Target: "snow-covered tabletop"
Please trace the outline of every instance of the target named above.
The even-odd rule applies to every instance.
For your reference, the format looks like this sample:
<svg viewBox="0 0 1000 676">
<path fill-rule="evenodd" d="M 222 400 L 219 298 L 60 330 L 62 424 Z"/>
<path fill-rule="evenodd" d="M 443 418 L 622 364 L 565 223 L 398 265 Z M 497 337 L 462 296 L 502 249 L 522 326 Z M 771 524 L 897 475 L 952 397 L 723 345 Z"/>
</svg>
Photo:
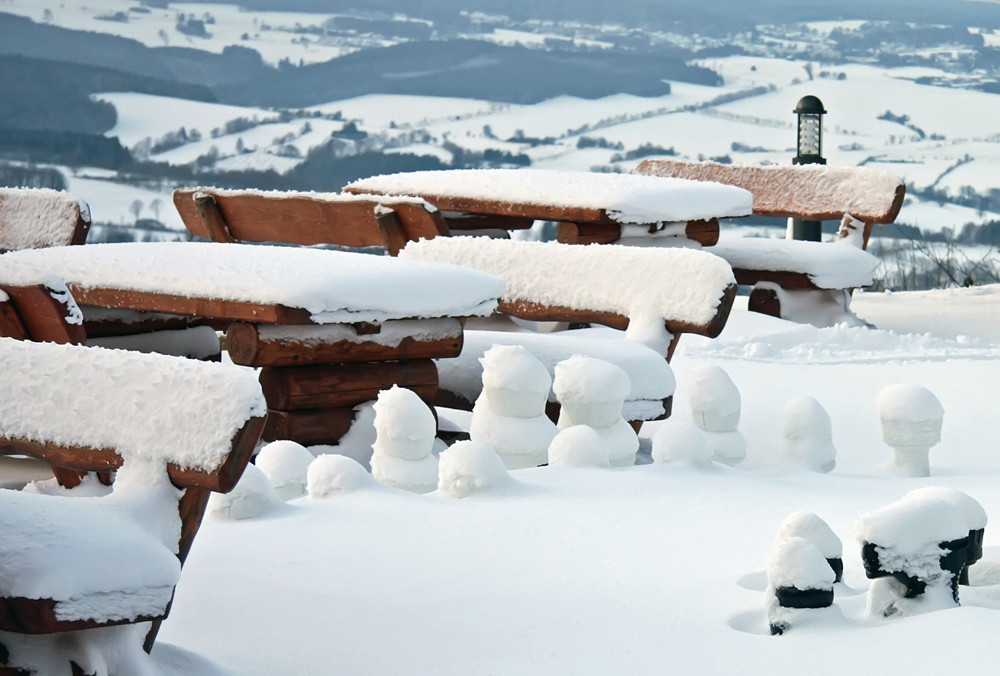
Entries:
<svg viewBox="0 0 1000 676">
<path fill-rule="evenodd" d="M 145 302 L 162 296 L 164 307 L 141 306 L 131 308 L 169 312 L 169 297 L 227 301 L 296 309 L 313 323 L 379 322 L 391 319 L 489 315 L 504 289 L 504 281 L 489 274 L 448 265 L 357 253 L 303 248 L 191 242 L 160 242 L 86 245 L 11 252 L 0 256 L 0 285 L 34 283 L 38 275 L 31 268 L 46 270 L 65 281 L 83 303 L 89 303 L 87 291 L 103 291 L 102 298 L 113 296 L 113 306 L 129 308 L 129 291 L 145 294 Z"/>
<path fill-rule="evenodd" d="M 623 224 L 642 224 L 701 220 L 715 218 L 748 216 L 752 210 L 752 194 L 743 189 L 715 183 L 625 174 L 608 174 L 552 170 L 475 169 L 412 172 L 377 176 L 356 181 L 345 187 L 347 192 L 419 196 L 443 210 L 474 214 L 583 222 L 615 222 Z"/>
</svg>

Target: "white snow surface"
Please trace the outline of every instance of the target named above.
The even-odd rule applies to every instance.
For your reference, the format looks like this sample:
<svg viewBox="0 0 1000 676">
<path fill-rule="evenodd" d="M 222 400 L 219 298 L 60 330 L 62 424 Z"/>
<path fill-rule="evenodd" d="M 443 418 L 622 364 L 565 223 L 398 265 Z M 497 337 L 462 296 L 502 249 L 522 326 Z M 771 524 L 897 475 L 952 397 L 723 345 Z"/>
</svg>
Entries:
<svg viewBox="0 0 1000 676">
<path fill-rule="evenodd" d="M 269 480 L 278 496 L 285 501 L 306 495 L 307 475 L 310 466 L 316 457 L 302 445 L 290 440 L 277 440 L 263 446 L 254 459 L 254 464 Z"/>
<path fill-rule="evenodd" d="M 928 486 L 911 491 L 908 496 L 915 498 L 939 498 L 959 508 L 964 514 L 970 530 L 976 530 L 985 528 L 988 521 L 988 516 L 981 503 L 962 491 L 952 488 L 937 486 Z"/>
<path fill-rule="evenodd" d="M 878 413 L 882 418 L 897 421 L 917 423 L 940 420 L 944 415 L 945 411 L 941 403 L 933 393 L 923 386 L 912 383 L 897 383 L 885 387 L 879 394 L 875 402 Z"/>
<path fill-rule="evenodd" d="M 0 354 L 5 367 L 0 383 L 0 435 L 62 445 L 116 449 L 128 462 L 133 459 L 176 464 L 182 467 L 214 469 L 230 451 L 232 438 L 249 418 L 263 415 L 266 406 L 253 370 L 225 364 L 195 361 L 171 357 L 47 343 L 28 343 L 0 337 Z"/>
<path fill-rule="evenodd" d="M 787 587 L 802 590 L 828 590 L 833 587 L 835 574 L 817 545 L 806 537 L 793 536 L 777 541 L 774 553 L 767 570 L 768 583 L 774 588 Z"/>
<path fill-rule="evenodd" d="M 480 315 L 490 313 L 503 289 L 503 281 L 480 272 L 448 266 L 357 253 L 293 247 L 276 247 L 190 242 L 159 242 L 149 243 L 102 244 L 9 252 L 0 261 L 24 262 L 51 271 L 68 283 L 82 286 L 157 292 L 195 298 L 216 298 L 248 302 L 277 303 L 311 312 L 314 323 L 332 323 L 427 317 Z"/>
<path fill-rule="evenodd" d="M 79 219 L 89 221 L 89 210 L 85 203 L 66 193 L 49 189 L 5 188 L 0 190 L 0 251 L 46 247 L 70 244 Z"/>
<path fill-rule="evenodd" d="M 921 555 L 934 548 L 939 543 L 967 537 L 970 528 L 963 510 L 944 498 L 938 496 L 911 492 L 894 502 L 866 514 L 857 523 L 857 537 L 899 555 Z"/>
<path fill-rule="evenodd" d="M 804 538 L 815 545 L 826 559 L 839 558 L 843 556 L 843 545 L 841 540 L 826 522 L 815 513 L 799 511 L 791 514 L 782 521 L 775 536 L 775 543 L 794 537 Z"/>
<path fill-rule="evenodd" d="M 456 498 L 463 498 L 510 482 L 510 477 L 501 458 L 489 445 L 470 441 L 458 441 L 441 454 L 439 460 L 439 469 L 438 492 Z"/>
<path fill-rule="evenodd" d="M 560 403 L 585 404 L 604 403 L 609 402 L 620 407 L 631 391 L 628 375 L 623 369 L 610 362 L 581 355 L 575 355 L 556 364 L 553 390 Z"/>
<path fill-rule="evenodd" d="M 240 520 L 261 518 L 278 510 L 282 504 L 282 498 L 278 495 L 267 476 L 253 464 L 249 463 L 235 488 L 226 494 L 212 492 L 205 513 L 211 517 L 219 519 Z"/>
<path fill-rule="evenodd" d="M 471 169 L 412 172 L 371 177 L 348 184 L 347 189 L 403 195 L 414 194 L 573 208 L 602 209 L 618 223 L 651 223 L 699 220 L 717 217 L 736 217 L 749 215 L 752 210 L 752 194 L 742 189 L 713 183 L 623 174 L 609 174 L 552 170 Z"/>
<path fill-rule="evenodd" d="M 548 449 L 548 461 L 550 466 L 579 467 L 596 467 L 605 468 L 610 467 L 609 450 L 605 441 L 593 427 L 583 424 L 566 427 L 560 430 L 552 440 Z"/>
<path fill-rule="evenodd" d="M 330 454 L 321 454 L 309 465 L 307 473 L 307 490 L 309 498 L 316 500 L 325 499 L 352 492 L 377 485 L 375 480 L 363 466 L 355 460 L 344 455 Z"/>
<path fill-rule="evenodd" d="M 840 289 L 871 286 L 879 259 L 866 251 L 850 246 L 845 246 L 830 242 L 811 242 L 774 238 L 752 238 L 727 236 L 723 227 L 718 244 L 704 250 L 724 258 L 735 268 L 754 270 L 804 272 L 816 286 L 822 289 Z"/>
<path fill-rule="evenodd" d="M 705 252 L 688 249 L 655 249 L 608 245 L 584 246 L 471 237 L 440 237 L 408 244 L 399 254 L 400 258 L 450 263 L 501 276 L 508 283 L 503 297 L 508 301 L 523 300 L 546 305 L 615 313 L 648 320 L 653 317 L 705 325 L 714 318 L 724 290 L 735 281 L 730 267 L 724 260 Z"/>
</svg>

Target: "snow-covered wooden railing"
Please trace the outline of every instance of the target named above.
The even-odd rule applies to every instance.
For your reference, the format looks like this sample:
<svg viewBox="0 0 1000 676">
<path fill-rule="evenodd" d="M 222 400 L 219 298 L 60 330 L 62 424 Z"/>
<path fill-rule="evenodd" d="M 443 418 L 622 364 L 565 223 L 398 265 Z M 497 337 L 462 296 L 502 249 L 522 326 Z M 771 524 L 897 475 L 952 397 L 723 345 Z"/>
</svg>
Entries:
<svg viewBox="0 0 1000 676">
<path fill-rule="evenodd" d="M 272 242 L 305 245 L 330 244 L 348 247 L 386 246 L 393 254 L 409 241 L 448 233 L 448 228 L 437 209 L 418 198 L 339 194 L 196 188 L 176 190 L 173 195 L 174 203 L 187 228 L 193 235 L 219 242 Z"/>
<path fill-rule="evenodd" d="M 23 249 L 79 244 L 84 242 L 90 227 L 89 207 L 85 203 L 63 192 L 48 189 L 4 188 L 0 190 L 0 252 Z"/>
<path fill-rule="evenodd" d="M 466 372 L 477 367 L 477 354 L 494 343 L 524 343 L 550 368 L 560 359 L 579 353 L 617 362 L 630 374 L 633 391 L 626 406 L 630 420 L 652 419 L 669 412 L 669 401 L 662 407 L 648 405 L 652 399 L 667 400 L 673 393 L 673 379 L 667 363 L 683 333 L 716 337 L 724 329 L 737 289 L 730 265 L 713 254 L 685 248 L 646 248 L 615 246 L 582 246 L 473 237 L 447 237 L 411 243 L 400 252 L 400 258 L 455 264 L 493 274 L 505 279 L 506 285 L 498 310 L 521 319 L 603 325 L 625 331 L 625 340 L 589 340 L 574 332 L 545 335 L 466 331 L 466 347 L 454 365 L 438 361 L 442 387 L 470 404 L 480 384 Z"/>
<path fill-rule="evenodd" d="M 149 649 L 160 621 L 166 617 L 180 570 L 201 522 L 210 492 L 229 492 L 241 476 L 263 428 L 266 405 L 252 370 L 167 356 L 0 338 L 0 357 L 5 369 L 0 384 L 0 453 L 29 455 L 73 471 L 118 472 L 111 494 L 96 499 L 0 490 L 0 631 L 27 634 L 50 634 L 120 624 L 155 621 L 154 628 L 146 637 Z M 6 645 L 5 666 L 32 668 L 31 662 L 21 663 L 17 645 Z"/>
</svg>

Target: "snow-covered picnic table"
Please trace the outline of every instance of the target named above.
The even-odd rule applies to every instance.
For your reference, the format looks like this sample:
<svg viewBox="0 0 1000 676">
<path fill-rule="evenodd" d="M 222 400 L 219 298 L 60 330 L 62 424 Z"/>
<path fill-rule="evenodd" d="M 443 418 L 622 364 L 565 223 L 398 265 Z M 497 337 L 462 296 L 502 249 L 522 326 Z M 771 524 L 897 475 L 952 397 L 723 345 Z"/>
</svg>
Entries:
<svg viewBox="0 0 1000 676">
<path fill-rule="evenodd" d="M 752 210 L 752 195 L 744 189 L 713 183 L 627 174 L 610 174 L 549 170 L 485 169 L 465 170 L 422 171 L 371 177 L 353 182 L 344 191 L 357 194 L 404 195 L 418 196 L 445 212 L 451 229 L 486 227 L 528 228 L 534 220 L 548 220 L 574 224 L 586 228 L 598 228 L 613 240 L 619 238 L 621 226 L 709 222 L 708 235 L 718 236 L 718 218 L 748 216 Z"/>
<path fill-rule="evenodd" d="M 437 392 L 437 374 L 432 359 L 455 356 L 461 351 L 463 317 L 490 315 L 504 289 L 504 281 L 490 274 L 449 265 L 358 253 L 291 247 L 174 242 L 106 244 L 19 251 L 0 256 L 0 311 L 8 301 L 23 315 L 32 313 L 31 305 L 56 293 L 67 300 L 61 323 L 73 324 L 87 319 L 91 306 L 202 317 L 227 330 L 227 348 L 236 363 L 262 367 L 261 380 L 270 407 L 265 439 L 284 438 L 307 443 L 332 443 L 350 428 L 356 405 L 374 398 L 378 391 L 394 384 L 410 387 L 430 401 Z M 36 289 L 34 294 L 21 291 L 28 286 Z"/>
</svg>

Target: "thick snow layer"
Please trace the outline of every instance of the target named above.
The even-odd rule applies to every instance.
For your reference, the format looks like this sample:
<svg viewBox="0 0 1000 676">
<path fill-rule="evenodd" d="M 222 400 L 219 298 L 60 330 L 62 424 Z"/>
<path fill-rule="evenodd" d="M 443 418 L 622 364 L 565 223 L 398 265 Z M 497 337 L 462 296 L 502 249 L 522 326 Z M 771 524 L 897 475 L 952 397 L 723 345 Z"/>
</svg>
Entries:
<svg viewBox="0 0 1000 676">
<path fill-rule="evenodd" d="M 768 581 L 772 588 L 793 588 L 801 590 L 828 590 L 833 587 L 835 574 L 818 546 L 812 541 L 804 537 L 790 536 L 777 542 L 773 555 L 767 570 Z"/>
<path fill-rule="evenodd" d="M 556 364 L 553 390 L 559 402 L 566 405 L 610 403 L 619 407 L 629 395 L 631 389 L 628 374 L 620 367 L 607 361 L 581 355 L 575 355 Z"/>
<path fill-rule="evenodd" d="M 302 191 L 281 191 L 275 190 L 241 189 L 236 190 L 211 187 L 190 188 L 198 193 L 213 194 L 223 196 L 232 196 L 251 195 L 269 199 L 282 200 L 290 198 L 303 198 L 320 202 L 342 202 L 346 203 L 371 202 L 389 207 L 402 204 L 423 206 L 430 212 L 438 211 L 434 206 L 419 198 L 406 195 L 381 195 Z"/>
<path fill-rule="evenodd" d="M 400 253 L 401 258 L 451 263 L 498 275 L 508 283 L 503 297 L 509 301 L 523 300 L 546 305 L 614 313 L 645 318 L 657 317 L 695 324 L 707 324 L 715 317 L 724 289 L 735 282 L 730 266 L 718 257 L 700 251 L 685 249 L 651 249 L 610 245 L 583 246 L 470 237 L 438 238 L 409 243 Z"/>
<path fill-rule="evenodd" d="M 554 334 L 544 333 L 466 330 L 462 352 L 458 357 L 436 360 L 441 388 L 459 394 L 468 401 L 475 401 L 481 391 L 483 368 L 479 358 L 494 345 L 523 345 L 540 361 L 553 377 L 556 364 L 577 354 L 591 356 L 616 364 L 628 373 L 631 389 L 623 411 L 628 419 L 642 419 L 653 418 L 662 413 L 662 399 L 672 395 L 676 385 L 670 366 L 662 356 L 644 345 L 623 339 L 622 332 L 579 330 Z M 550 401 L 555 401 L 555 395 L 550 393 Z"/>
<path fill-rule="evenodd" d="M 329 498 L 353 492 L 376 485 L 375 480 L 362 465 L 352 458 L 343 455 L 333 454 L 321 454 L 309 466 L 307 474 L 307 490 L 309 498 L 316 500 Z"/>
<path fill-rule="evenodd" d="M 788 400 L 785 405 L 783 413 L 783 433 L 785 448 L 791 461 L 817 471 L 830 471 L 835 467 L 836 451 L 832 438 L 832 422 L 827 412 L 815 398 L 806 395 L 802 395 Z"/>
<path fill-rule="evenodd" d="M 397 386 L 393 387 L 380 393 L 374 405 L 375 419 L 374 423 L 377 435 L 374 447 L 375 454 L 382 453 L 406 460 L 420 460 L 430 455 L 436 432 L 434 417 L 426 404 L 411 390 Z"/>
<path fill-rule="evenodd" d="M 877 411 L 882 418 L 897 421 L 916 423 L 941 420 L 945 412 L 940 402 L 934 394 L 920 385 L 907 383 L 888 385 L 879 393 L 875 403 Z"/>
<path fill-rule="evenodd" d="M 66 193 L 48 189 L 6 188 L 0 190 L 0 251 L 57 246 L 70 244 L 79 220 L 89 221 L 89 208 L 83 203 Z"/>
<path fill-rule="evenodd" d="M 610 467 L 610 461 L 609 450 L 605 441 L 596 430 L 588 425 L 581 424 L 570 426 L 560 430 L 550 444 L 548 451 L 548 462 L 550 466 L 583 467 Z"/>
<path fill-rule="evenodd" d="M 538 466 L 547 463 L 547 450 L 557 431 L 556 425 L 540 411 L 535 417 L 517 417 L 506 415 L 494 409 L 490 398 L 485 393 L 476 400 L 473 409 L 469 432 L 472 441 L 484 444 L 494 449 L 508 469 L 518 469 Z"/>
<path fill-rule="evenodd" d="M 691 376 L 687 384 L 689 404 L 693 414 L 693 419 L 700 428 L 707 432 L 731 432 L 736 430 L 740 420 L 741 404 L 740 391 L 725 370 L 716 365 L 705 365 L 696 370 Z"/>
<path fill-rule="evenodd" d="M 388 320 L 380 324 L 379 332 L 375 334 L 364 333 L 360 334 L 354 326 L 338 324 L 330 325 L 261 325 L 257 327 L 258 335 L 262 341 L 267 341 L 311 345 L 339 342 L 362 343 L 370 343 L 390 347 L 398 347 L 404 338 L 409 338 L 429 342 L 457 338 L 462 335 L 462 325 L 458 319 L 449 318 L 432 319 Z"/>
<path fill-rule="evenodd" d="M 0 435 L 59 445 L 114 448 L 129 462 L 132 458 L 175 463 L 183 467 L 212 469 L 230 452 L 232 438 L 249 418 L 263 415 L 267 407 L 253 370 L 217 363 L 201 362 L 165 356 L 45 343 L 29 343 L 0 338 L 0 360 L 6 365 L 0 383 Z"/>
<path fill-rule="evenodd" d="M 982 504 L 963 491 L 952 488 L 937 486 L 929 486 L 912 491 L 906 495 L 917 499 L 924 498 L 939 498 L 962 510 L 970 530 L 978 530 L 986 527 L 988 520 L 988 516 Z"/>
<path fill-rule="evenodd" d="M 306 492 L 308 469 L 316 457 L 303 446 L 291 440 L 277 440 L 265 445 L 255 457 L 254 464 L 267 478 L 274 488 L 275 492 L 281 499 L 286 501 L 303 496 Z"/>
<path fill-rule="evenodd" d="M 804 538 L 817 546 L 825 559 L 840 558 L 843 554 L 843 546 L 841 540 L 824 520 L 814 513 L 802 511 L 798 511 L 785 518 L 779 526 L 775 539 L 776 543 L 794 537 Z"/>
<path fill-rule="evenodd" d="M 212 493 L 205 513 L 215 518 L 235 520 L 257 519 L 269 515 L 282 507 L 282 499 L 277 493 L 266 475 L 254 465 L 250 464 L 246 468 L 236 487 L 228 493 Z"/>
<path fill-rule="evenodd" d="M 83 323 L 83 313 L 63 281 L 46 270 L 33 265 L 16 262 L 5 262 L 0 267 L 0 283 L 12 286 L 44 286 L 54 299 L 65 308 L 65 319 L 68 324 L 79 325 Z M 0 291 L 3 296 L 2 300 L 9 300 L 9 296 L 5 293 Z"/>
<path fill-rule="evenodd" d="M 439 469 L 438 492 L 456 498 L 463 498 L 475 493 L 482 492 L 494 487 L 506 484 L 510 479 L 507 471 L 501 458 L 490 446 L 472 441 L 458 441 L 441 454 L 439 460 Z"/>
<path fill-rule="evenodd" d="M 1 261 L 23 262 L 49 270 L 68 283 L 84 287 L 134 290 L 191 297 L 278 304 L 309 310 L 315 323 L 337 323 L 420 317 L 459 316 L 489 314 L 503 290 L 503 281 L 480 272 L 441 265 L 356 253 L 292 247 L 278 247 L 186 242 L 163 242 L 90 245 L 10 252 Z"/>
<path fill-rule="evenodd" d="M 515 417 L 536 417 L 543 414 L 553 380 L 545 366 L 528 349 L 521 345 L 493 345 L 479 361 L 482 367 L 483 396 L 489 399 L 490 407 L 500 415 Z"/>
<path fill-rule="evenodd" d="M 860 539 L 901 556 L 926 554 L 934 551 L 938 544 L 966 537 L 970 529 L 963 510 L 940 496 L 910 493 L 896 501 L 866 514 L 858 521 L 857 534 Z"/>
<path fill-rule="evenodd" d="M 348 184 L 347 189 L 391 194 L 454 197 L 507 203 L 578 208 L 603 209 L 614 220 L 621 223 L 648 223 L 699 220 L 715 217 L 734 217 L 750 215 L 752 207 L 752 194 L 742 189 L 711 183 L 635 175 L 543 170 L 486 169 L 412 172 L 371 177 Z"/>
<path fill-rule="evenodd" d="M 116 498 L 59 497 L 4 490 L 0 496 L 0 595 L 30 598 L 49 598 L 57 600 L 56 613 L 62 619 L 107 619 L 129 617 L 138 612 L 161 613 L 171 599 L 172 589 L 180 576 L 180 563 L 172 551 L 131 517 Z"/>
<path fill-rule="evenodd" d="M 723 228 L 718 244 L 704 249 L 727 260 L 733 268 L 754 270 L 798 272 L 805 273 L 816 286 L 822 289 L 838 289 L 864 287 L 872 284 L 879 261 L 875 256 L 858 248 L 827 242 L 811 242 L 773 238 L 745 238 L 727 237 Z"/>
<path fill-rule="evenodd" d="M 711 463 L 713 452 L 706 435 L 701 429 L 692 423 L 673 416 L 659 426 L 652 439 L 651 456 L 654 462 L 672 462 L 679 461 L 706 466 Z"/>
</svg>

